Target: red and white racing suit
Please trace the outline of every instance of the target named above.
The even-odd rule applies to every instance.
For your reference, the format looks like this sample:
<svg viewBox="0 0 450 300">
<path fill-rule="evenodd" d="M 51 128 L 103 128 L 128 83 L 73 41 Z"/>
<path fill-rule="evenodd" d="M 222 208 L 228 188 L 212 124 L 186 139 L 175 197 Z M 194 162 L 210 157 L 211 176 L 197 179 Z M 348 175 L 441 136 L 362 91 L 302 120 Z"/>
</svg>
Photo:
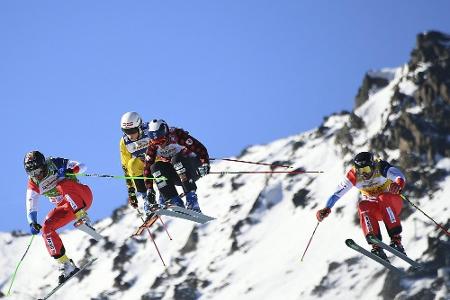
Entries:
<svg viewBox="0 0 450 300">
<path fill-rule="evenodd" d="M 378 222 L 383 221 L 390 237 L 401 233 L 402 229 L 399 216 L 403 206 L 402 199 L 399 194 L 394 194 L 389 192 L 391 184 L 395 183 L 399 183 L 403 189 L 405 181 L 405 177 L 400 170 L 392 166 L 386 161 L 378 160 L 375 165 L 373 174 L 370 179 L 365 179 L 356 172 L 355 168 L 350 169 L 339 185 L 335 192 L 329 199 L 326 206 L 331 209 L 338 200 L 353 187 L 359 188 L 361 195 L 358 204 L 358 209 L 360 220 L 360 224 L 365 236 L 370 233 L 374 234 L 381 240 L 380 226 Z"/>
<path fill-rule="evenodd" d="M 42 227 L 42 235 L 49 254 L 55 258 L 59 258 L 65 254 L 65 249 L 60 237 L 56 230 L 77 219 L 75 213 L 81 209 L 86 210 L 91 206 L 93 197 L 92 193 L 89 187 L 80 183 L 75 179 L 66 178 L 64 175 L 65 170 L 71 169 L 73 173 L 82 173 L 85 169 L 84 165 L 77 162 L 68 160 L 63 158 L 47 158 L 48 171 L 46 175 L 40 182 L 29 177 L 27 186 L 26 199 L 28 222 L 32 224 L 33 220 L 32 215 L 36 219 L 38 208 L 38 199 L 40 195 L 45 195 L 56 207 L 48 213 Z"/>
</svg>

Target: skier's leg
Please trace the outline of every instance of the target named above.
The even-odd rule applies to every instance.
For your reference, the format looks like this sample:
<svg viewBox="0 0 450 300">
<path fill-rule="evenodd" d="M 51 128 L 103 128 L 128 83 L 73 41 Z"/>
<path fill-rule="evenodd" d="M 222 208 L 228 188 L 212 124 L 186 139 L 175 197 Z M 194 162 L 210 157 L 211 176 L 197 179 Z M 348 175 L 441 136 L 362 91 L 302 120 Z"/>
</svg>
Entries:
<svg viewBox="0 0 450 300">
<path fill-rule="evenodd" d="M 85 210 L 85 211 L 89 209 L 92 203 L 93 197 L 91 189 L 86 185 L 81 184 L 72 180 L 67 179 L 60 182 L 56 187 L 60 194 L 64 196 L 66 201 L 69 203 L 74 213 L 75 213 L 81 209 Z"/>
<path fill-rule="evenodd" d="M 172 163 L 181 181 L 185 195 L 186 193 L 187 208 L 199 212 L 201 212 L 198 202 L 198 198 L 196 192 L 197 187 L 195 181 L 199 179 L 200 175 L 198 171 L 198 168 L 201 164 L 200 160 L 196 157 L 187 157 L 179 154 L 172 159 Z"/>
<path fill-rule="evenodd" d="M 59 284 L 63 282 L 75 272 L 78 270 L 78 269 L 71 259 L 66 255 L 64 246 L 61 239 L 56 230 L 66 225 L 75 219 L 75 215 L 68 201 L 64 200 L 48 214 L 42 228 L 44 240 L 48 251 L 51 256 L 59 262 L 61 274 L 58 279 Z"/>
<path fill-rule="evenodd" d="M 61 239 L 56 230 L 66 225 L 75 219 L 75 215 L 72 210 L 70 204 L 64 199 L 62 203 L 55 208 L 47 215 L 46 219 L 43 224 L 42 233 L 48 252 L 53 258 L 57 259 L 65 255 L 65 249 Z"/>
<path fill-rule="evenodd" d="M 358 203 L 358 209 L 360 220 L 360 224 L 364 234 L 366 237 L 368 234 L 372 234 L 381 240 L 381 234 L 378 222 L 378 203 L 373 201 L 363 200 Z"/>
<path fill-rule="evenodd" d="M 387 257 L 382 248 L 377 245 L 372 243 L 367 237 L 372 234 L 380 240 L 383 239 L 382 238 L 378 221 L 381 220 L 379 209 L 379 203 L 375 201 L 362 200 L 364 201 L 359 202 L 358 208 L 360 220 L 360 223 L 367 241 L 370 244 L 372 244 L 372 249 L 371 252 L 377 255 L 381 258 L 387 260 Z"/>
<path fill-rule="evenodd" d="M 379 196 L 380 207 L 381 206 L 382 217 L 385 224 L 388 232 L 391 237 L 402 232 L 402 228 L 400 218 L 399 216 L 403 206 L 402 200 L 400 196 L 398 195 L 388 193 L 384 193 Z"/>
<path fill-rule="evenodd" d="M 191 191 L 196 191 L 197 187 L 195 183 L 200 177 L 198 173 L 197 169 L 201 164 L 199 159 L 195 157 L 186 157 L 180 153 L 172 158 L 171 162 L 181 182 L 183 189 L 186 194 Z"/>
<path fill-rule="evenodd" d="M 142 159 L 138 158 L 131 158 L 128 162 L 127 167 L 127 171 L 130 176 L 143 176 L 145 164 Z M 133 182 L 135 187 L 136 191 L 140 193 L 144 193 L 146 192 L 146 188 L 143 179 L 132 179 Z"/>
<path fill-rule="evenodd" d="M 379 200 L 384 224 L 391 239 L 390 245 L 399 251 L 405 253 L 404 247 L 401 242 L 401 237 L 402 229 L 400 217 L 400 213 L 402 209 L 403 205 L 402 199 L 399 195 L 395 194 L 388 193 L 384 193 L 379 196 Z"/>
<path fill-rule="evenodd" d="M 152 176 L 157 177 L 165 177 L 165 180 L 161 179 L 156 179 L 155 181 L 159 191 L 161 195 L 166 201 L 170 201 L 172 204 L 184 207 L 184 204 L 179 196 L 175 186 L 181 184 L 180 180 L 171 163 L 161 161 L 157 161 L 151 166 L 151 170 Z"/>
</svg>

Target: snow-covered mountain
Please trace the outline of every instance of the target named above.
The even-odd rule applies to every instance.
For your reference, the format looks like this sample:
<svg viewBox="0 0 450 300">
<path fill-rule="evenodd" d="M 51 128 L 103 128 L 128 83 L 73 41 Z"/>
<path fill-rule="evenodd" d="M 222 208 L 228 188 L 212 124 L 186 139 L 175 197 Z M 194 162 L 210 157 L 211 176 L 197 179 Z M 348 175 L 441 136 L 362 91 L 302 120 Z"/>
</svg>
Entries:
<svg viewBox="0 0 450 300">
<path fill-rule="evenodd" d="M 89 270 L 70 282 L 55 295 L 53 299 L 134 299 L 149 300 L 240 299 L 253 300 L 270 299 L 450 299 L 450 240 L 421 213 L 406 203 L 403 213 L 403 241 L 408 255 L 424 264 L 426 270 L 413 272 L 401 259 L 393 258 L 392 263 L 407 269 L 407 276 L 402 278 L 345 246 L 344 239 L 351 238 L 363 246 L 365 242 L 357 217 L 357 190 L 352 191 L 338 202 L 330 215 L 318 228 L 302 263 L 300 258 L 316 225 L 315 211 L 323 206 L 344 174 L 355 152 L 369 149 L 403 169 L 408 178 L 406 193 L 413 202 L 448 229 L 450 225 L 450 136 L 450 37 L 435 31 L 419 34 L 409 62 L 401 67 L 368 72 L 358 93 L 354 111 L 337 113 L 327 117 L 319 128 L 264 145 L 250 146 L 237 159 L 270 163 L 288 164 L 299 170 L 315 171 L 320 169 L 325 173 L 283 174 L 209 175 L 199 181 L 199 198 L 203 212 L 218 219 L 203 225 L 179 219 L 164 218 L 173 241 L 166 234 L 160 225 L 152 227 L 167 268 L 163 267 L 151 241 L 146 234 L 135 240 L 129 237 L 140 221 L 135 212 L 126 206 L 117 208 L 111 217 L 98 222 L 95 226 L 107 238 L 97 244 L 80 231 L 70 230 L 62 235 L 69 255 L 79 264 L 92 256 L 100 258 Z M 44 296 L 54 285 L 58 275 L 39 237 L 34 242 L 16 278 L 12 299 L 33 299 Z M 4 294 L 9 286 L 9 278 L 31 237 L 15 233 L 0 233 L 0 286 Z M 265 167 L 221 161 L 212 165 L 212 171 L 243 170 L 271 170 Z"/>
</svg>

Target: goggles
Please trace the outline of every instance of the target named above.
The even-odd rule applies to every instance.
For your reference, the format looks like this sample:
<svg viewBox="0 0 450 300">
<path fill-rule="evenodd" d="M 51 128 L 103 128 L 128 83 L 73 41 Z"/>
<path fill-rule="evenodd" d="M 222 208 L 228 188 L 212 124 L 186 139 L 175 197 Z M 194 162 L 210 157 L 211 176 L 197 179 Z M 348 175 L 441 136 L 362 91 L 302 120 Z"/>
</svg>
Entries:
<svg viewBox="0 0 450 300">
<path fill-rule="evenodd" d="M 129 135 L 134 134 L 139 132 L 139 127 L 136 127 L 132 128 L 122 128 L 122 131 L 127 135 Z"/>
<path fill-rule="evenodd" d="M 356 168 L 356 171 L 360 174 L 370 174 L 372 172 L 372 168 L 370 166 L 366 166 L 361 168 Z"/>
<path fill-rule="evenodd" d="M 160 137 L 159 137 L 151 140 L 151 143 L 155 145 L 162 145 L 166 143 L 167 142 L 167 138 L 164 136 Z"/>
<path fill-rule="evenodd" d="M 42 168 L 38 168 L 31 170 L 27 170 L 27 174 L 34 178 L 36 178 L 44 174 L 44 168 L 40 167 Z"/>
</svg>

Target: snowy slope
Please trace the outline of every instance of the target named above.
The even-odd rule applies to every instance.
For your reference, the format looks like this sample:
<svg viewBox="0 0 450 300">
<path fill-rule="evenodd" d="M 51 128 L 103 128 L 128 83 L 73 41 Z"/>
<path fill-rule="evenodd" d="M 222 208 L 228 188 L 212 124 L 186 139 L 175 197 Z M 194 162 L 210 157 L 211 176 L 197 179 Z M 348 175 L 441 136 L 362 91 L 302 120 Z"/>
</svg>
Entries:
<svg viewBox="0 0 450 300">
<path fill-rule="evenodd" d="M 332 213 L 319 227 L 303 262 L 299 260 L 316 224 L 315 211 L 323 206 L 343 175 L 354 152 L 370 149 L 368 141 L 382 130 L 388 120 L 395 120 L 400 114 L 391 111 L 395 88 L 411 97 L 417 87 L 409 78 L 411 72 L 405 67 L 380 71 L 389 81 L 388 85 L 371 93 L 369 99 L 354 112 L 367 125 L 360 129 L 351 129 L 353 143 L 347 146 L 352 151 L 344 153 L 334 137 L 349 122 L 350 114 L 339 114 L 328 117 L 321 128 L 275 141 L 267 145 L 255 145 L 245 150 L 238 159 L 271 163 L 277 162 L 312 171 L 323 170 L 322 174 L 288 175 L 284 174 L 210 175 L 199 181 L 199 198 L 203 212 L 218 219 L 202 226 L 183 220 L 164 218 L 174 240 L 170 241 L 160 225 L 151 228 L 156 232 L 156 241 L 168 266 L 164 268 L 146 232 L 140 239 L 128 238 L 140 221 L 135 212 L 129 208 L 118 208 L 111 217 L 100 221 L 95 227 L 108 239 L 97 244 L 91 243 L 84 233 L 72 229 L 63 234 L 67 252 L 78 264 L 91 255 L 99 258 L 90 271 L 69 283 L 53 299 L 165 299 L 242 299 L 249 300 L 272 299 L 388 299 L 382 295 L 392 278 L 384 268 L 347 248 L 344 243 L 347 237 L 365 246 L 364 236 L 355 221 L 358 192 L 353 190 L 337 203 Z M 58 273 L 46 252 L 41 237 L 37 237 L 17 276 L 11 299 L 34 299 L 50 290 L 57 279 Z M 410 257 L 426 262 L 429 258 L 429 236 L 448 242 L 448 238 L 438 235 L 433 226 L 421 213 L 415 211 L 404 220 L 404 244 Z M 447 174 L 434 192 L 419 199 L 410 198 L 439 222 L 448 223 L 450 204 L 447 196 L 450 192 L 450 158 L 440 158 L 435 167 L 446 170 Z M 0 286 L 5 294 L 9 279 L 31 236 L 14 236 L 10 233 L 0 233 Z M 433 271 L 418 278 L 409 277 L 400 281 L 397 299 L 407 299 L 425 288 L 429 288 L 439 275 Z M 268 170 L 268 167 L 228 162 L 213 163 L 212 171 L 243 170 Z M 446 285 L 434 287 L 435 294 L 442 299 L 450 299 Z M 398 159 L 399 151 L 387 150 L 384 159 Z M 411 114 L 421 112 L 421 103 L 405 112 Z M 408 269 L 404 262 L 394 258 L 392 263 Z M 101 203 L 101 194 L 95 197 Z"/>
</svg>

